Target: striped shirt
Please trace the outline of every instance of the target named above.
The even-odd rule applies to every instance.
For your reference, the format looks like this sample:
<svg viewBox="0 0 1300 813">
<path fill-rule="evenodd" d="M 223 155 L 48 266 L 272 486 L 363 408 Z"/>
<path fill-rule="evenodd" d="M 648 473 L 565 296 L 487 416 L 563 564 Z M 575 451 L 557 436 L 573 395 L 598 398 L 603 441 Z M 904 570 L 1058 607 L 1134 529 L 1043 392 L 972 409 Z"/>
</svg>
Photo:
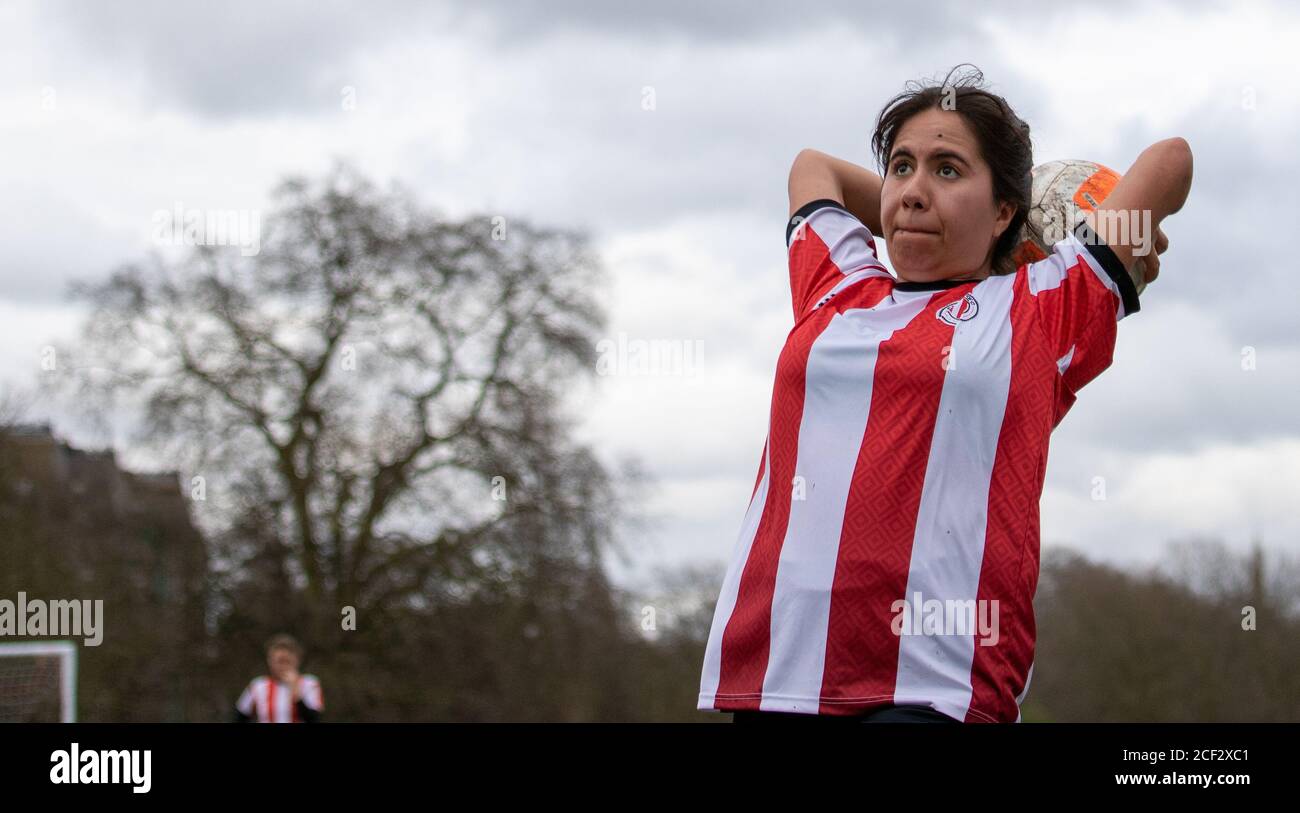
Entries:
<svg viewBox="0 0 1300 813">
<path fill-rule="evenodd" d="M 1082 223 L 1044 259 L 980 281 L 899 282 L 881 265 L 871 232 L 839 203 L 821 199 L 799 209 L 786 232 L 794 321 L 777 362 L 767 434 L 754 487 L 718 598 L 704 659 L 698 709 L 723 711 L 762 710 L 849 716 L 887 705 L 921 704 L 963 721 L 1017 721 L 1032 673 L 1035 642 L 1033 600 L 1039 573 L 1039 512 L 1050 434 L 1073 404 L 1077 391 L 1111 364 L 1118 320 L 1139 309 L 1135 285 L 1113 253 Z"/>
<path fill-rule="evenodd" d="M 237 700 L 236 707 L 243 716 L 252 718 L 257 722 L 271 722 L 284 723 L 301 722 L 299 710 L 292 701 L 292 688 L 289 684 L 275 680 L 268 676 L 261 676 L 252 680 Z M 303 674 L 300 683 L 300 700 L 306 707 L 319 713 L 323 708 L 323 697 L 319 680 L 315 675 Z"/>
</svg>

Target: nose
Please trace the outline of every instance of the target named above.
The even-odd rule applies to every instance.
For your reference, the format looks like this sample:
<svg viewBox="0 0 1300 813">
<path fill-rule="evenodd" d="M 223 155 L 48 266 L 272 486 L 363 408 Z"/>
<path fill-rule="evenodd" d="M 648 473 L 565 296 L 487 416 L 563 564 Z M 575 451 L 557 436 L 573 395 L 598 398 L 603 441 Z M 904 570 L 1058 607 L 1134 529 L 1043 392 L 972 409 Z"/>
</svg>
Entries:
<svg viewBox="0 0 1300 813">
<path fill-rule="evenodd" d="M 925 187 L 919 173 L 915 173 L 906 182 L 901 197 L 901 204 L 906 209 L 924 210 L 928 204 L 928 191 Z"/>
</svg>

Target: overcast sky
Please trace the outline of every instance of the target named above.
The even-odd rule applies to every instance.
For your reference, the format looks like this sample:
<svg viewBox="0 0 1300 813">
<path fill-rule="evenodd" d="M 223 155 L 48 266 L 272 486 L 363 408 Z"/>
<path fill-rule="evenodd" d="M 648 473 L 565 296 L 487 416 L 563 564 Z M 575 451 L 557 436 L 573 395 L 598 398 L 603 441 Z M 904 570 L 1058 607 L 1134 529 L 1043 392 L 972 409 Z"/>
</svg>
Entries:
<svg viewBox="0 0 1300 813">
<path fill-rule="evenodd" d="M 797 150 L 809 146 L 870 166 L 869 137 L 877 112 L 907 81 L 940 78 L 955 64 L 971 61 L 1032 127 L 1037 161 L 1083 157 L 1125 171 L 1145 146 L 1174 134 L 1188 139 L 1195 154 L 1195 182 L 1186 207 L 1162 226 L 1172 242 L 1138 315 L 1121 322 L 1113 366 L 1088 386 L 1053 437 L 1041 516 L 1044 545 L 1066 544 L 1112 562 L 1151 562 L 1170 540 L 1206 534 L 1300 553 L 1300 335 L 1292 318 L 1300 302 L 1294 244 L 1298 213 L 1300 92 L 1294 77 L 1300 17 L 1288 4 L 997 4 L 481 2 L 432 8 L 421 2 L 242 2 L 213 4 L 171 2 L 0 3 L 0 385 L 25 388 L 35 380 L 41 346 L 73 336 L 84 313 L 64 296 L 69 279 L 93 279 L 149 251 L 153 211 L 172 208 L 257 209 L 286 173 L 324 174 L 334 158 L 348 158 L 376 181 L 398 180 L 447 216 L 486 211 L 589 232 L 609 272 L 610 338 L 673 340 L 703 349 L 694 375 L 601 377 L 576 405 L 584 434 L 608 460 L 637 455 L 658 481 L 649 509 L 659 522 L 632 541 L 637 553 L 629 577 L 656 565 L 725 560 L 735 542 L 763 447 L 775 361 L 791 323 L 784 243 L 787 172 Z M 96 438 L 42 405 L 64 436 L 91 444 Z M 1092 500 L 1095 476 L 1106 477 L 1107 500 Z M 1243 349 L 1254 348 L 1257 369 L 1242 370 Z"/>
</svg>

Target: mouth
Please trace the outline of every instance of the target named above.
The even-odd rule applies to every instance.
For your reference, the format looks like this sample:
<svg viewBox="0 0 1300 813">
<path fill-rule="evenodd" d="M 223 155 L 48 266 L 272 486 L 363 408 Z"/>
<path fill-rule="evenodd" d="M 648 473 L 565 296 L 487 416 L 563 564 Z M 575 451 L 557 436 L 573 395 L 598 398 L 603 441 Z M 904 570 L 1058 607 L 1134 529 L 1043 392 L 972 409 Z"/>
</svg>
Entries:
<svg viewBox="0 0 1300 813">
<path fill-rule="evenodd" d="M 913 229 L 905 228 L 897 228 L 896 233 L 924 234 L 931 235 L 937 234 L 937 232 Z"/>
</svg>

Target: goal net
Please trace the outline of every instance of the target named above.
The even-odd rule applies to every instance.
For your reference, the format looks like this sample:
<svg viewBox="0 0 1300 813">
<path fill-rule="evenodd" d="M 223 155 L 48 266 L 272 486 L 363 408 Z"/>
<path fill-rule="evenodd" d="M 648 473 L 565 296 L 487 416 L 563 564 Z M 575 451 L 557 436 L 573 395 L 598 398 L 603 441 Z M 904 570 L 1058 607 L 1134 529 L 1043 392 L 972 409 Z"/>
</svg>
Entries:
<svg viewBox="0 0 1300 813">
<path fill-rule="evenodd" d="M 64 642 L 0 644 L 0 723 L 13 722 L 76 722 L 76 649 L 72 643 Z"/>
</svg>

